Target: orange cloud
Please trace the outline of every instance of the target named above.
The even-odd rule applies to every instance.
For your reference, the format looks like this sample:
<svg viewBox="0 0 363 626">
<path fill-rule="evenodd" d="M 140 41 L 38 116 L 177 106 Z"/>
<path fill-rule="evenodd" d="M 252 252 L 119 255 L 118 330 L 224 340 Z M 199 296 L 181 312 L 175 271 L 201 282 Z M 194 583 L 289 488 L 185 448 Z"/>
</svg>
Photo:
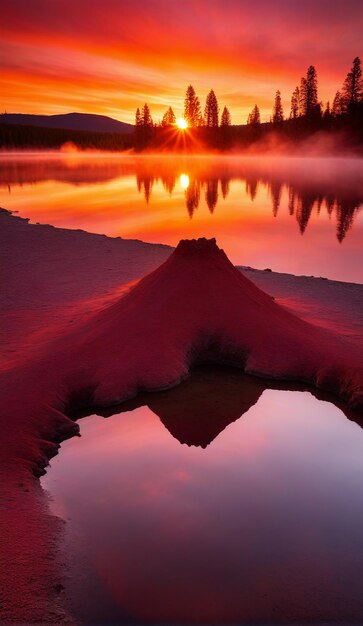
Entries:
<svg viewBox="0 0 363 626">
<path fill-rule="evenodd" d="M 321 100 L 331 99 L 341 84 L 354 56 L 360 53 L 363 6 L 360 0 L 336 0 L 332 11 L 331 2 L 306 0 L 301 6 L 284 0 L 277 0 L 273 3 L 263 0 L 254 6 L 244 0 L 183 0 L 171 3 L 166 0 L 141 1 L 134 7 L 124 0 L 106 0 L 102 4 L 94 0 L 57 0 L 56 4 L 42 0 L 3 0 L 2 9 L 0 54 L 2 61 L 2 102 L 7 111 L 42 113 L 68 112 L 74 110 L 104 114 L 128 121 L 133 121 L 135 108 L 146 100 L 150 103 L 154 117 L 159 118 L 170 103 L 181 115 L 186 87 L 191 81 L 203 102 L 211 86 L 216 91 L 221 107 L 225 104 L 230 108 L 234 123 L 244 123 L 253 103 L 259 104 L 264 119 L 269 119 L 275 91 L 281 89 L 287 113 L 291 93 L 309 64 L 315 64 L 318 70 Z"/>
</svg>

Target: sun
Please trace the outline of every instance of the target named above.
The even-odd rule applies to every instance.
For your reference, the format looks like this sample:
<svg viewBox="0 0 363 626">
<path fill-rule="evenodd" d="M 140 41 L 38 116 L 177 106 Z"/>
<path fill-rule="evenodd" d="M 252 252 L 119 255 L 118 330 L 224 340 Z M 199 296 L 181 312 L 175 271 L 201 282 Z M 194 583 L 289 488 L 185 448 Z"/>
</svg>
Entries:
<svg viewBox="0 0 363 626">
<path fill-rule="evenodd" d="M 183 118 L 178 118 L 176 122 L 178 128 L 182 130 L 185 130 L 188 126 L 187 121 Z"/>
</svg>

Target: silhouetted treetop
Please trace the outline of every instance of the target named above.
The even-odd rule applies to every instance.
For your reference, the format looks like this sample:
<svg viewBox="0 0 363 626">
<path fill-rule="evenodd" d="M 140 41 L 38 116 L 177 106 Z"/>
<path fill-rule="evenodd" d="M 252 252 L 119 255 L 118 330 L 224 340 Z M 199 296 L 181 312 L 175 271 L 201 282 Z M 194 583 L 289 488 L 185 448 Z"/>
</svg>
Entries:
<svg viewBox="0 0 363 626">
<path fill-rule="evenodd" d="M 153 125 L 153 121 L 151 116 L 150 109 L 147 103 L 145 103 L 142 109 L 141 116 L 141 125 L 147 127 L 152 127 Z"/>
<path fill-rule="evenodd" d="M 276 92 L 273 110 L 272 119 L 273 123 L 278 123 L 283 121 L 284 117 L 283 113 L 283 109 L 281 99 L 281 94 L 279 90 Z"/>
<path fill-rule="evenodd" d="M 136 110 L 135 120 L 135 124 L 137 128 L 138 127 L 142 125 L 142 120 L 140 110 L 138 107 Z"/>
<path fill-rule="evenodd" d="M 300 94 L 301 114 L 308 117 L 312 115 L 316 110 L 318 103 L 318 96 L 317 75 L 315 67 L 311 65 L 307 71 L 306 78 L 302 78 L 300 88 Z"/>
<path fill-rule="evenodd" d="M 299 117 L 300 111 L 300 91 L 298 85 L 293 92 L 292 94 L 291 101 L 291 106 L 290 119 L 295 119 Z"/>
<path fill-rule="evenodd" d="M 184 118 L 187 122 L 189 127 L 196 127 L 202 125 L 202 119 L 200 103 L 199 98 L 198 98 L 192 85 L 189 85 L 187 89 L 184 104 Z"/>
<path fill-rule="evenodd" d="M 249 114 L 247 122 L 248 125 L 257 125 L 261 123 L 260 116 L 260 111 L 258 106 L 256 105 L 255 105 L 251 113 Z"/>
<path fill-rule="evenodd" d="M 162 119 L 161 126 L 163 127 L 167 127 L 174 126 L 176 122 L 176 117 L 172 108 L 173 107 L 169 107 L 165 113 Z"/>
<path fill-rule="evenodd" d="M 331 113 L 332 113 L 333 117 L 336 117 L 342 114 L 343 110 L 342 109 L 342 96 L 340 91 L 338 90 L 335 95 L 333 102 Z"/>
<path fill-rule="evenodd" d="M 221 126 L 223 127 L 230 126 L 231 124 L 231 116 L 228 108 L 225 106 L 222 113 L 221 120 Z"/>
<path fill-rule="evenodd" d="M 219 123 L 218 117 L 219 113 L 219 108 L 217 99 L 215 94 L 212 89 L 208 94 L 206 100 L 205 111 L 204 116 L 205 126 L 210 127 L 218 127 Z"/>
<path fill-rule="evenodd" d="M 325 110 L 323 115 L 324 119 L 328 119 L 331 118 L 331 112 L 330 103 L 331 102 L 327 101 Z"/>
<path fill-rule="evenodd" d="M 361 64 L 360 58 L 356 57 L 353 61 L 352 69 L 348 73 L 343 85 L 342 94 L 342 103 L 344 112 L 348 112 L 358 104 L 363 98 L 363 84 Z"/>
</svg>

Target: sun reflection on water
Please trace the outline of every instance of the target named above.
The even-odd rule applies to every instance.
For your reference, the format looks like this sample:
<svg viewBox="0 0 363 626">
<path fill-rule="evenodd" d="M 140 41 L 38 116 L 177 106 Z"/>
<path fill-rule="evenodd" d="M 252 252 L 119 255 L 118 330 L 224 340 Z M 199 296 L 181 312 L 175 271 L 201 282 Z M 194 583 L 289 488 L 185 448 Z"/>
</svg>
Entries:
<svg viewBox="0 0 363 626">
<path fill-rule="evenodd" d="M 184 173 L 183 172 L 180 176 L 180 183 L 181 187 L 185 190 L 189 187 L 190 180 L 188 175 Z"/>
</svg>

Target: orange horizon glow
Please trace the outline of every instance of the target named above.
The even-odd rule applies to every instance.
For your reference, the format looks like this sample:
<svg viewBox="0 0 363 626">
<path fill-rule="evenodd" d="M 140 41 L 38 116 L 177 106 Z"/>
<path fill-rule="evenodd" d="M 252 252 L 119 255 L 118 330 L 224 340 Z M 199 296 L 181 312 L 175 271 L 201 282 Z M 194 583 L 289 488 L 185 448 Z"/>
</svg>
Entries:
<svg viewBox="0 0 363 626">
<path fill-rule="evenodd" d="M 233 124 L 246 123 L 248 114 L 256 102 L 260 108 L 262 121 L 269 121 L 276 89 L 281 89 L 285 115 L 289 113 L 291 93 L 310 64 L 316 65 L 319 82 L 319 99 L 332 101 L 336 90 L 340 88 L 355 56 L 362 55 L 361 30 L 363 6 L 360 0 L 336 0 L 332 2 L 307 0 L 300 5 L 283 0 L 276 0 L 273 6 L 266 0 L 253 7 L 244 0 L 198 0 L 183 0 L 171 4 L 165 0 L 142 1 L 134 8 L 125 0 L 106 0 L 102 5 L 95 0 L 72 2 L 67 0 L 51 3 L 44 0 L 3 0 L 1 10 L 0 42 L 2 110 L 15 113 L 57 114 L 74 111 L 102 114 L 133 124 L 136 108 L 148 101 L 154 121 L 160 121 L 168 106 L 181 118 L 186 87 L 192 83 L 204 109 L 205 97 L 211 88 L 215 90 L 221 111 L 225 104 L 230 110 Z"/>
</svg>

